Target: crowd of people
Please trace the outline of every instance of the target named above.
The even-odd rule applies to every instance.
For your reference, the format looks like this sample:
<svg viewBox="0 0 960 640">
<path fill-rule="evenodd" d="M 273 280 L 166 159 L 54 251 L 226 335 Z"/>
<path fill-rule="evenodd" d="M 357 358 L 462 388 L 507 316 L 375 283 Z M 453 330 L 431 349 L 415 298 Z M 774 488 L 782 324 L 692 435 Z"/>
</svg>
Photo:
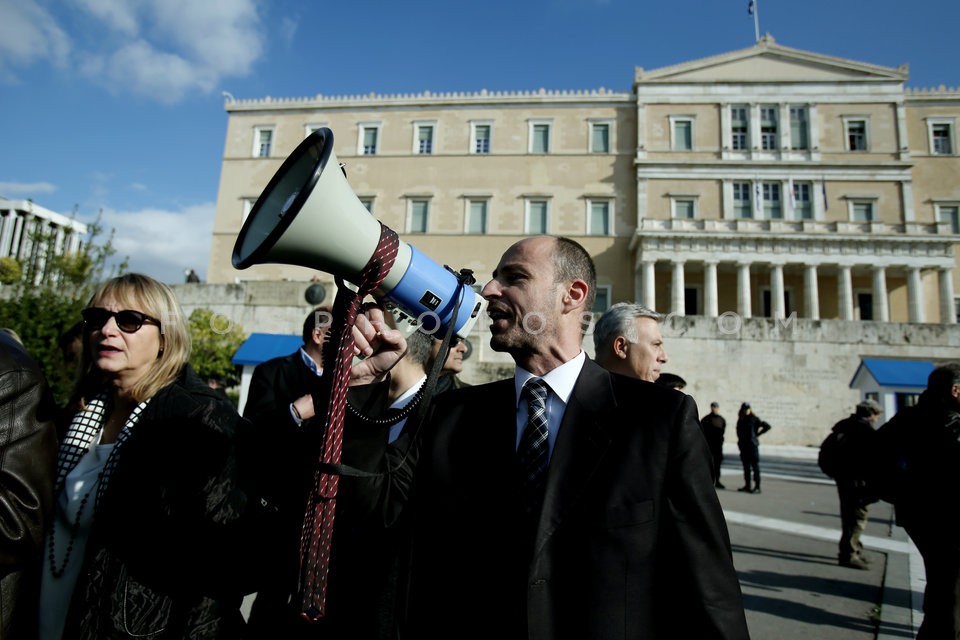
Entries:
<svg viewBox="0 0 960 640">
<path fill-rule="evenodd" d="M 83 309 L 77 383 L 66 407 L 55 406 L 39 367 L 10 331 L 0 335 L 0 639 L 221 638 L 713 638 L 746 640 L 749 636 L 726 524 L 718 497 L 726 422 L 716 401 L 702 417 L 682 378 L 662 370 L 668 361 L 657 312 L 635 303 L 615 303 L 593 327 L 594 359 L 581 348 L 597 285 L 593 260 L 581 245 L 564 237 L 535 236 L 509 246 L 481 293 L 488 305 L 490 347 L 513 358 L 513 377 L 472 387 L 458 378 L 471 345 L 455 337 L 446 341 L 397 324 L 379 305 L 367 303 L 348 331 L 357 355 L 343 405 L 342 457 L 334 469 L 318 465 L 336 382 L 324 367 L 336 353 L 328 332 L 340 319 L 331 307 L 317 307 L 305 318 L 299 350 L 256 366 L 242 417 L 224 394 L 192 371 L 189 326 L 171 288 L 145 275 L 127 274 L 105 281 Z M 858 569 L 865 563 L 860 540 L 869 500 L 889 500 L 928 564 L 923 638 L 953 637 L 960 624 L 957 601 L 960 554 L 954 525 L 944 523 L 934 487 L 953 488 L 960 436 L 960 364 L 936 368 L 918 405 L 899 413 L 878 431 L 879 406 L 863 403 L 834 429 L 862 436 L 862 463 L 837 479 L 842 525 L 840 564 Z M 760 493 L 759 437 L 771 429 L 744 401 L 735 424 L 746 493 Z M 328 500 L 336 516 L 329 557 L 316 558 L 308 512 Z M 322 566 L 322 615 L 302 601 L 303 586 Z M 256 593 L 248 621 L 239 612 L 242 598 Z M 330 473 L 338 477 L 333 493 L 317 489 Z M 542 320 L 540 332 L 524 329 L 530 313 Z"/>
</svg>

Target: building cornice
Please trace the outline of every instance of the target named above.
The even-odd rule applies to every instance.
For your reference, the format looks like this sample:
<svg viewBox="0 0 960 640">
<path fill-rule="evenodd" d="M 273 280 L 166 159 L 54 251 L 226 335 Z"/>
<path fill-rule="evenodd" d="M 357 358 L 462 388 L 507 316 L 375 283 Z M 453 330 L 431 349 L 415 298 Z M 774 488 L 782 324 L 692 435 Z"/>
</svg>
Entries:
<svg viewBox="0 0 960 640">
<path fill-rule="evenodd" d="M 604 88 L 583 90 L 547 90 L 542 88 L 535 91 L 489 91 L 485 89 L 474 92 L 437 92 L 425 91 L 420 93 L 398 94 L 380 94 L 327 96 L 320 94 L 314 96 L 278 98 L 270 96 L 252 99 L 241 99 L 225 98 L 224 109 L 229 113 L 250 111 L 262 112 L 266 109 L 283 110 L 334 108 L 407 107 L 489 106 L 600 103 L 612 104 L 635 101 L 635 96 L 628 92 L 618 92 Z"/>
<path fill-rule="evenodd" d="M 9 211 L 19 215 L 30 215 L 47 221 L 60 227 L 67 228 L 76 233 L 84 234 L 88 230 L 87 225 L 67 216 L 58 213 L 36 204 L 30 200 L 7 200 L 0 197 L 0 211 L 4 215 L 9 215 Z"/>
<path fill-rule="evenodd" d="M 647 71 L 639 67 L 635 68 L 634 87 L 648 83 L 685 83 L 684 75 L 760 56 L 771 56 L 785 60 L 827 68 L 834 68 L 862 75 L 858 78 L 852 77 L 843 78 L 843 82 L 873 82 L 884 81 L 898 83 L 905 82 L 909 76 L 907 64 L 896 68 L 881 66 L 787 47 L 777 44 L 771 35 L 767 34 L 753 46 L 747 48 Z M 703 78 L 688 81 L 698 84 L 703 84 Z M 768 80 L 758 78 L 757 83 L 768 84 Z"/>
<path fill-rule="evenodd" d="M 672 260 L 681 257 L 688 261 L 702 261 L 797 262 L 808 264 L 857 264 L 885 266 L 915 266 L 925 268 L 951 268 L 955 266 L 953 251 L 960 237 L 946 234 L 947 224 L 903 223 L 899 224 L 766 220 L 677 220 L 643 219 L 630 243 L 630 249 L 637 252 L 637 261 Z"/>
</svg>

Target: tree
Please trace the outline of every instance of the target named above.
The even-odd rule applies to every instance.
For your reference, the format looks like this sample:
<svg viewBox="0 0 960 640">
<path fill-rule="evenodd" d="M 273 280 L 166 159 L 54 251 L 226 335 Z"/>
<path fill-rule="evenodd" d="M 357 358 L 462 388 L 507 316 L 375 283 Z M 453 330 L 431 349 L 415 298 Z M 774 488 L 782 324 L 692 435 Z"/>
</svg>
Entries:
<svg viewBox="0 0 960 640">
<path fill-rule="evenodd" d="M 21 273 L 3 288 L 0 300 L 0 326 L 8 327 L 17 332 L 27 349 L 42 367 L 57 401 L 62 405 L 68 398 L 75 380 L 77 362 L 72 359 L 70 331 L 76 328 L 80 318 L 80 312 L 102 280 L 126 269 L 126 259 L 108 270 L 107 261 L 116 252 L 112 245 L 113 231 L 102 242 L 103 228 L 99 219 L 88 226 L 88 235 L 78 251 L 59 255 L 53 254 L 54 232 L 39 228 L 29 235 L 34 248 L 30 259 L 20 266 Z M 61 348 L 60 338 L 67 336 L 67 343 Z"/>
<path fill-rule="evenodd" d="M 14 283 L 20 279 L 22 275 L 22 270 L 18 261 L 14 257 L 5 256 L 0 259 L 0 284 L 9 285 Z"/>
<path fill-rule="evenodd" d="M 207 308 L 197 308 L 189 315 L 189 325 L 192 343 L 191 365 L 202 379 L 217 379 L 226 387 L 235 386 L 240 379 L 237 367 L 232 363 L 232 358 L 247 336 L 239 325 L 234 324 L 224 317 Z"/>
</svg>

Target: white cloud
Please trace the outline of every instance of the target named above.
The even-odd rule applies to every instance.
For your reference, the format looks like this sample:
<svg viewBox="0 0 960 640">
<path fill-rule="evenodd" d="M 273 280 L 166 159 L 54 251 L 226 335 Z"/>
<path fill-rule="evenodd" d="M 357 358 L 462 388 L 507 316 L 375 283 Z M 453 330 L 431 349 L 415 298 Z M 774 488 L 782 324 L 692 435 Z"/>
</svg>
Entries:
<svg viewBox="0 0 960 640">
<path fill-rule="evenodd" d="M 46 182 L 25 183 L 9 182 L 0 182 L 0 196 L 13 197 L 21 196 L 32 197 L 36 194 L 52 193 L 57 190 L 56 185 Z"/>
<path fill-rule="evenodd" d="M 167 283 L 183 283 L 185 270 L 192 267 L 204 281 L 209 259 L 215 209 L 215 202 L 187 206 L 177 211 L 151 209 L 129 212 L 103 210 L 101 221 L 105 231 L 115 230 L 113 241 L 116 252 L 113 263 L 128 257 L 128 271 L 144 273 Z"/>
<path fill-rule="evenodd" d="M 258 0 L 218 0 L 214 2 L 198 2 L 194 0 L 81 0 L 72 6 L 84 13 L 83 19 L 70 22 L 85 25 L 85 32 L 76 34 L 77 45 L 70 61 L 84 76 L 116 93 L 134 93 L 167 103 L 177 102 L 192 92 L 210 93 L 221 85 L 223 78 L 248 75 L 264 50 L 263 27 L 258 12 Z M 71 40 L 60 25 L 68 22 L 61 16 L 60 22 L 35 0 L 0 0 L 0 80 L 16 80 L 15 70 L 42 61 L 64 64 L 71 55 Z M 59 12 L 70 10 L 61 6 Z"/>
<path fill-rule="evenodd" d="M 135 13 L 135 5 L 127 0 L 77 0 L 77 4 L 93 16 L 105 23 L 112 28 L 124 34 L 135 36 L 139 30 Z"/>
<path fill-rule="evenodd" d="M 33 0 L 0 0 L 0 82 L 14 83 L 20 81 L 15 69 L 42 61 L 61 67 L 65 65 L 71 48 L 70 38 L 60 27 L 50 13 Z"/>
<path fill-rule="evenodd" d="M 81 72 L 110 88 L 116 93 L 131 92 L 148 96 L 165 103 L 179 102 L 187 93 L 196 90 L 207 92 L 216 86 L 217 77 L 198 68 L 190 61 L 178 55 L 159 51 L 146 42 L 138 41 L 129 44 L 106 56 L 93 56 L 86 58 L 80 66 Z"/>
<path fill-rule="evenodd" d="M 84 0 L 88 12 L 121 37 L 120 44 L 109 51 L 90 51 L 81 67 L 86 75 L 118 92 L 127 90 L 165 102 L 175 102 L 193 91 L 207 93 L 216 89 L 224 77 L 247 75 L 263 51 L 262 30 L 255 0 L 219 0 L 215 2 L 197 2 L 193 0 L 147 0 L 134 4 L 120 0 Z"/>
</svg>

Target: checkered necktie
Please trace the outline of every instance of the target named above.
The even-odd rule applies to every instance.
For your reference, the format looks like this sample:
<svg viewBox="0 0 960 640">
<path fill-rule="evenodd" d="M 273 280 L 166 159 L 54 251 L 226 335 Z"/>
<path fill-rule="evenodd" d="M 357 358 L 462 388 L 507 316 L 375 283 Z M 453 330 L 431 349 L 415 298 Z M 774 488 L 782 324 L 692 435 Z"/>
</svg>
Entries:
<svg viewBox="0 0 960 640">
<path fill-rule="evenodd" d="M 397 234 L 385 225 L 381 225 L 381 236 L 375 251 L 361 274 L 356 292 L 345 286 L 340 286 L 334 302 L 333 313 L 335 320 L 328 333 L 324 348 L 324 368 L 332 370 L 320 465 L 315 473 L 313 490 L 305 515 L 301 535 L 301 567 L 300 586 L 303 617 L 313 622 L 326 615 L 326 596 L 339 476 L 321 469 L 340 464 L 342 451 L 344 414 L 351 366 L 354 353 L 353 325 L 362 308 L 362 300 L 379 286 L 392 267 L 397 254 L 399 244 Z"/>
<path fill-rule="evenodd" d="M 545 382 L 539 378 L 532 378 L 524 385 L 521 394 L 528 402 L 528 423 L 521 436 L 518 451 L 523 483 L 522 490 L 526 511 L 534 520 L 538 517 L 543 498 L 549 459 L 548 440 L 548 428 L 546 402 L 549 390 Z"/>
</svg>

